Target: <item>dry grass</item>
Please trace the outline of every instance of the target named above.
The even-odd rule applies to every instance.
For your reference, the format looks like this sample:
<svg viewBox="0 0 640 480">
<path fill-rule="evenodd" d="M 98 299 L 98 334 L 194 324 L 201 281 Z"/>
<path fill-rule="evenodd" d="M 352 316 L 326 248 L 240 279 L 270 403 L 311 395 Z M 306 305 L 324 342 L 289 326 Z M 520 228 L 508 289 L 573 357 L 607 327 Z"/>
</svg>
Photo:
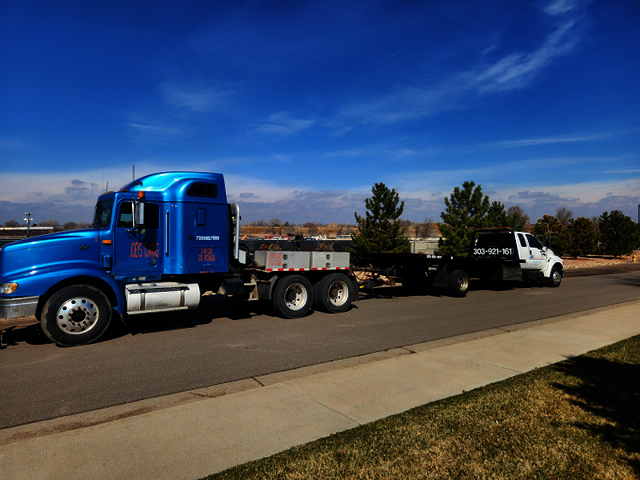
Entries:
<svg viewBox="0 0 640 480">
<path fill-rule="evenodd" d="M 474 478 L 488 479 L 628 479 L 640 477 L 640 336 L 606 348 L 441 401 L 430 404 L 257 461 L 236 467 L 207 478 L 214 479 L 393 479 L 397 478 L 424 479 Z"/>
</svg>

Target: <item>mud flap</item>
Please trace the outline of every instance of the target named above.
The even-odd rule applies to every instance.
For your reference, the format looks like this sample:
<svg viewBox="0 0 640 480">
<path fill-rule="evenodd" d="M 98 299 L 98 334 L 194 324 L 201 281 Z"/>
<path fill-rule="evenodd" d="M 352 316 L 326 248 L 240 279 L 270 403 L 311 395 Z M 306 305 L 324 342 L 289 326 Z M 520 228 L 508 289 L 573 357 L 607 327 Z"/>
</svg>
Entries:
<svg viewBox="0 0 640 480">
<path fill-rule="evenodd" d="M 444 288 L 448 289 L 448 271 L 446 263 L 436 274 L 433 280 L 432 285 L 435 287 Z"/>
</svg>

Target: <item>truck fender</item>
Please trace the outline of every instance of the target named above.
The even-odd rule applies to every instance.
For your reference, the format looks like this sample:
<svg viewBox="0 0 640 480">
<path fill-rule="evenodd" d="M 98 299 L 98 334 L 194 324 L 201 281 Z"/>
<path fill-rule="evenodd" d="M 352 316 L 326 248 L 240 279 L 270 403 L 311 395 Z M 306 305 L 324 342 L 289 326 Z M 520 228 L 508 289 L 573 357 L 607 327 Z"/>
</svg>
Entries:
<svg viewBox="0 0 640 480">
<path fill-rule="evenodd" d="M 91 285 L 102 291 L 109 299 L 113 307 L 117 310 L 119 314 L 123 314 L 126 308 L 121 287 L 119 283 L 112 277 L 105 277 L 85 276 L 80 275 L 65 279 L 51 286 L 39 299 L 38 305 L 35 317 L 39 318 L 43 307 L 47 300 L 56 292 L 65 287 L 73 285 Z"/>
<path fill-rule="evenodd" d="M 564 278 L 564 267 L 562 263 L 552 259 L 552 260 L 548 262 L 543 270 L 543 274 L 545 279 L 549 278 L 554 268 L 555 268 L 559 269 L 563 278 Z"/>
</svg>

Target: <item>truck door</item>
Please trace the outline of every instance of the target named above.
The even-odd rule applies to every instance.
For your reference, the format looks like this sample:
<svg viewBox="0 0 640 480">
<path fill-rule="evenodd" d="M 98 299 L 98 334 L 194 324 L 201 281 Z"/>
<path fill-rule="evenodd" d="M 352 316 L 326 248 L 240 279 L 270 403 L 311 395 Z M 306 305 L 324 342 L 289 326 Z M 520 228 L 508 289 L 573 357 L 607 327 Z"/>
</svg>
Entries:
<svg viewBox="0 0 640 480">
<path fill-rule="evenodd" d="M 518 250 L 520 259 L 525 261 L 521 264 L 523 269 L 530 270 L 542 270 L 546 263 L 546 252 L 543 251 L 543 246 L 533 235 L 529 234 L 518 233 Z"/>
<path fill-rule="evenodd" d="M 162 252 L 164 247 L 164 237 L 161 232 L 160 225 L 159 205 L 155 203 L 146 201 L 138 206 L 144 208 L 144 229 L 133 229 L 133 214 L 132 201 L 126 200 L 118 203 L 114 240 L 115 246 L 114 250 L 115 254 L 113 269 L 113 274 L 128 276 L 144 276 L 161 275 L 163 258 Z"/>
</svg>

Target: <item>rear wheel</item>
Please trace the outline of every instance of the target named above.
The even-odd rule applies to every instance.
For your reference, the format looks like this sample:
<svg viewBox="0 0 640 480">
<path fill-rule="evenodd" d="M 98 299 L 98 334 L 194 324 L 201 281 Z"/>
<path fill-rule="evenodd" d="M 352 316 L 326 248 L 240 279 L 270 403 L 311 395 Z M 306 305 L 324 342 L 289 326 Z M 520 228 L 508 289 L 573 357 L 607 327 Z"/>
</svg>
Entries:
<svg viewBox="0 0 640 480">
<path fill-rule="evenodd" d="M 469 276 L 466 271 L 461 270 L 457 270 L 448 275 L 448 288 L 451 295 L 458 297 L 462 297 L 466 296 L 470 286 L 470 280 Z"/>
<path fill-rule="evenodd" d="M 547 280 L 547 285 L 551 287 L 559 287 L 562 281 L 562 273 L 559 267 L 553 267 L 550 275 L 548 279 Z"/>
<path fill-rule="evenodd" d="M 331 313 L 340 313 L 349 309 L 353 300 L 354 294 L 353 284 L 346 275 L 339 273 L 334 273 L 326 276 L 314 285 L 314 292 L 315 304 L 318 309 Z"/>
<path fill-rule="evenodd" d="M 275 313 L 284 318 L 298 318 L 303 316 L 310 310 L 313 300 L 313 291 L 311 285 L 307 279 L 299 275 L 291 275 L 282 278 L 277 283 L 275 287 L 272 299 L 272 303 Z"/>
<path fill-rule="evenodd" d="M 86 344 L 95 341 L 106 331 L 110 323 L 112 314 L 112 307 L 106 295 L 95 287 L 88 285 L 76 285 L 63 288 L 48 299 L 42 311 L 40 321 L 42 329 L 46 336 L 58 345 L 71 346 Z"/>
</svg>

